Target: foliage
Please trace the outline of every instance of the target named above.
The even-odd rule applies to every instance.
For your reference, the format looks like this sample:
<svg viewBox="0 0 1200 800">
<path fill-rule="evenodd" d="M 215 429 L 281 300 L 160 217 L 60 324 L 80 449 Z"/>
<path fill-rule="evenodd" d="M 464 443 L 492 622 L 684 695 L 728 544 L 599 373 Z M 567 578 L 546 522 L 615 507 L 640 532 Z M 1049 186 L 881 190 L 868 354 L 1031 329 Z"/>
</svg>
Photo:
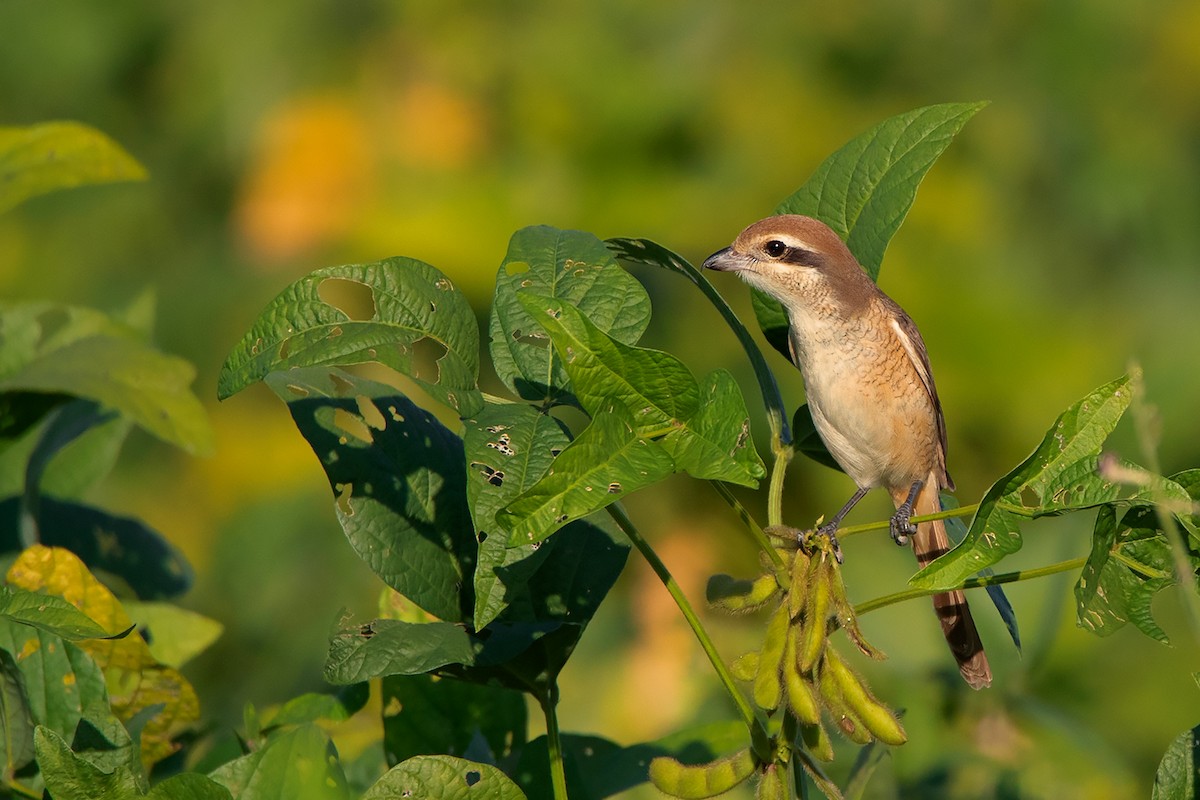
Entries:
<svg viewBox="0 0 1200 800">
<path fill-rule="evenodd" d="M 388 588 L 406 600 L 366 623 L 342 619 L 330 641 L 324 677 L 340 691 L 302 696 L 263 716 L 248 709 L 240 752 L 208 768 L 152 782 L 154 766 L 185 750 L 199 702 L 177 668 L 212 640 L 213 624 L 165 606 L 123 601 L 91 572 L 107 572 L 143 600 L 175 596 L 187 586 L 184 560 L 153 530 L 42 491 L 52 463 L 74 457 L 98 477 L 132 423 L 192 452 L 208 449 L 209 431 L 189 390 L 190 367 L 151 348 L 136 327 L 88 310 L 40 305 L 4 307 L 0 367 L 0 455 L 10 473 L 13 562 L 0 603 L 0 664 L 5 780 L 10 790 L 32 796 L 45 787 L 54 797 L 163 798 L 605 797 L 648 780 L 676 797 L 709 797 L 756 775 L 762 796 L 790 796 L 810 780 L 830 798 L 843 795 L 818 762 L 835 756 L 824 720 L 863 749 L 846 788 L 859 793 L 885 745 L 900 746 L 908 737 L 897 717 L 847 665 L 830 638 L 840 629 L 867 655 L 879 655 L 863 638 L 855 616 L 890 599 L 850 605 L 837 563 L 823 545 L 781 525 L 782 475 L 795 451 L 823 455 L 810 435 L 793 442 L 774 377 L 747 331 L 694 266 L 657 244 L 539 226 L 515 233 L 498 271 L 489 330 L 492 364 L 513 397 L 496 397 L 479 388 L 479 330 L 464 294 L 437 268 L 407 257 L 318 270 L 279 293 L 232 351 L 217 382 L 223 398 L 262 380 L 282 400 L 325 471 L 348 543 Z M 1133 400 L 1139 375 L 1102 386 L 1063 413 L 1034 453 L 986 493 L 961 544 L 915 577 L 907 596 L 1025 579 L 1036 571 L 971 578 L 1020 546 L 1020 524 L 1038 517 L 1098 508 L 1091 558 L 1043 568 L 1039 574 L 1085 567 L 1077 589 L 1081 623 L 1105 634 L 1129 619 L 1150 636 L 1165 638 L 1148 612 L 1152 595 L 1174 581 L 1192 586 L 1200 560 L 1194 504 L 1200 485 L 1196 469 L 1167 478 L 1101 455 L 1108 436 Z M 680 606 L 742 719 L 631 746 L 559 731 L 558 677 L 626 561 L 631 544 L 647 559 Z M 710 596 L 715 606 L 740 611 L 775 603 L 762 647 L 727 668 L 681 591 L 619 502 L 676 472 L 714 483 L 761 545 L 765 571 L 753 580 L 718 579 Z M 946 104 L 889 119 L 834 154 L 782 208 L 821 216 L 845 237 L 873 277 L 927 170 L 981 104 Z M 618 259 L 682 274 L 713 301 L 747 352 L 768 412 L 773 460 L 769 472 L 754 447 L 746 400 L 731 374 L 719 369 L 698 380 L 676 356 L 638 345 L 651 315 L 649 296 Z M 339 755 L 325 729 L 358 713 L 368 698 L 367 681 L 383 696 L 382 751 L 368 781 Z M 730 494 L 727 482 L 753 489 L 769 476 L 766 532 Z M 367 288 L 370 313 L 331 300 L 339 281 Z M 1159 777 L 1163 787 L 1183 779 L 1186 744 L 1171 748 Z M 547 735 L 527 742 L 524 694 L 545 714 Z M 779 319 L 759 301 L 755 306 L 768 340 Z M 58 530 L 61 518 L 90 520 Z M 100 443 L 69 450 L 89 435 Z M 749 701 L 735 680 L 752 683 Z"/>
</svg>

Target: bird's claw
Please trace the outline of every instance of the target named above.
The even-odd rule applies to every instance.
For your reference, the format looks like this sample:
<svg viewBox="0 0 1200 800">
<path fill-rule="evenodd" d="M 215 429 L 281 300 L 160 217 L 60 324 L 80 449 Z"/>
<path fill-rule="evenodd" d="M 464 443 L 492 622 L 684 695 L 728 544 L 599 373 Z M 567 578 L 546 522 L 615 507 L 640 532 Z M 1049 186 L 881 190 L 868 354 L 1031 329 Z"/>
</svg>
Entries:
<svg viewBox="0 0 1200 800">
<path fill-rule="evenodd" d="M 820 526 L 811 534 L 814 536 L 824 536 L 828 541 L 831 552 L 839 565 L 843 563 L 843 554 L 836 533 L 839 525 L 835 522 L 831 522 Z"/>
<path fill-rule="evenodd" d="M 891 537 L 896 544 L 900 546 L 906 546 L 909 542 L 910 537 L 916 534 L 918 528 L 911 521 L 911 512 L 904 509 L 900 509 L 891 518 L 889 522 L 889 530 Z"/>
</svg>

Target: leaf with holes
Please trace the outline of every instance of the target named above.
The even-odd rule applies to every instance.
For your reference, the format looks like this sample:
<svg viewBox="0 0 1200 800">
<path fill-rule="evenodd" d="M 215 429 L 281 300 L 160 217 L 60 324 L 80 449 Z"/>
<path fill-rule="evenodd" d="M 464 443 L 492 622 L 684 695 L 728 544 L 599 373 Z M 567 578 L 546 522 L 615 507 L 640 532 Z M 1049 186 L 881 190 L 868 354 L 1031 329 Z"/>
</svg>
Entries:
<svg viewBox="0 0 1200 800">
<path fill-rule="evenodd" d="M 471 642 L 463 627 L 445 622 L 411 623 L 397 620 L 380 619 L 338 631 L 332 638 L 324 670 L 324 680 L 336 685 L 351 684 L 386 675 L 409 675 L 422 674 L 450 664 L 472 664 L 474 657 Z"/>
<path fill-rule="evenodd" d="M 492 359 L 500 379 L 523 399 L 556 404 L 575 404 L 574 396 L 559 356 L 549 344 L 544 332 L 519 300 L 518 293 L 530 292 L 563 300 L 578 308 L 597 327 L 622 343 L 635 344 L 647 326 L 651 314 L 649 298 L 641 284 L 622 269 L 602 242 L 591 234 L 539 226 L 522 229 L 513 235 L 506 255 L 498 271 L 489 333 Z"/>
<path fill-rule="evenodd" d="M 473 420 L 468 420 L 464 441 L 469 470 L 467 492 L 480 547 L 475 576 L 476 600 L 474 626 L 477 631 L 499 617 L 510 622 L 568 619 L 585 624 L 620 573 L 630 546 L 606 520 L 578 520 L 569 524 L 553 538 L 540 543 L 508 547 L 509 531 L 496 520 L 496 513 L 546 475 L 555 458 L 571 441 L 559 421 L 525 404 L 492 404 Z"/>
<path fill-rule="evenodd" d="M 76 122 L 63 121 L 42 123 L 26 127 L 0 127 L 0 214 L 31 197 L 62 189 L 94 184 L 145 180 L 145 168 L 108 136 L 93 128 Z"/>
<path fill-rule="evenodd" d="M 670 433 L 660 443 L 674 459 L 676 470 L 684 470 L 697 479 L 718 480 L 753 487 L 766 475 L 765 467 L 754 446 L 751 435 L 749 416 L 742 394 L 731 374 L 724 370 L 715 370 L 706 377 L 699 391 L 700 405 L 680 430 Z"/>
<path fill-rule="evenodd" d="M 493 766 L 442 755 L 437 756 L 421 755 L 407 760 L 388 771 L 364 794 L 362 800 L 391 800 L 395 798 L 421 798 L 425 800 L 525 800 L 525 795 L 503 772 Z"/>
<path fill-rule="evenodd" d="M 226 360 L 218 381 L 218 395 L 222 400 L 277 371 L 298 367 L 351 365 L 375 361 L 408 376 L 433 397 L 469 417 L 484 404 L 477 387 L 479 363 L 479 334 L 476 319 L 464 295 L 436 268 L 411 258 L 395 257 L 372 263 L 319 269 L 285 289 L 266 308 Z M 369 289 L 373 308 L 368 319 L 358 319 L 322 297 L 347 282 Z M 434 350 L 426 364 L 421 351 L 427 347 Z"/>
<path fill-rule="evenodd" d="M 497 519 L 510 533 L 509 544 L 513 546 L 540 542 L 568 523 L 605 507 L 631 492 L 654 483 L 670 474 L 674 468 L 673 460 L 662 447 L 639 436 L 627 412 L 621 406 L 596 412 L 591 423 L 555 460 L 553 470 L 497 513 Z"/>
<path fill-rule="evenodd" d="M 337 517 L 354 550 L 387 584 L 439 619 L 455 622 L 471 619 L 473 599 L 470 579 L 475 564 L 476 543 L 469 517 L 465 485 L 466 471 L 462 441 L 438 421 L 391 386 L 361 378 L 334 368 L 305 368 L 272 373 L 265 381 L 286 404 L 297 426 L 322 464 L 336 498 Z"/>
<path fill-rule="evenodd" d="M 775 214 L 801 214 L 814 217 L 829 225 L 846 243 L 873 280 L 877 279 L 886 247 L 903 222 L 914 201 L 920 182 L 966 122 L 985 106 L 985 102 L 941 104 L 919 108 L 887 119 L 856 137 L 825 160 L 802 187 L 778 205 Z M 777 300 L 753 290 L 755 314 L 768 341 L 789 359 L 786 314 Z"/>
<path fill-rule="evenodd" d="M 1033 454 L 988 490 L 962 543 L 912 577 L 910 584 L 921 589 L 949 588 L 1021 548 L 1020 524 L 1022 520 L 1117 503 L 1128 505 L 1147 505 L 1158 500 L 1187 505 L 1188 495 L 1178 484 L 1157 476 L 1134 490 L 1100 476 L 1098 469 L 1102 446 L 1133 399 L 1128 375 L 1102 386 L 1063 412 Z"/>
</svg>

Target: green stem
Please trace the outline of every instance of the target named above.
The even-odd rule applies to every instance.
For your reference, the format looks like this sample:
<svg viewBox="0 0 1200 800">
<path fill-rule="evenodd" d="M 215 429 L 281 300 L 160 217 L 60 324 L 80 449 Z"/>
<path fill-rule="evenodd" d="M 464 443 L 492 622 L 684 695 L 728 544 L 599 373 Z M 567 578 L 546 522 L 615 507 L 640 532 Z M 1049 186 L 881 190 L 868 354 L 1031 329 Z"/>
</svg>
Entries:
<svg viewBox="0 0 1200 800">
<path fill-rule="evenodd" d="M 667 568 L 619 505 L 615 503 L 607 507 L 610 515 L 647 562 L 671 595 L 713 666 L 719 678 L 747 725 L 752 727 L 758 724 L 753 710 L 737 686 L 735 680 L 724 663 L 686 596 Z"/>
<path fill-rule="evenodd" d="M 727 485 L 719 481 L 708 481 L 717 492 L 738 515 L 756 543 L 768 556 L 777 568 L 782 568 L 786 563 L 773 546 L 763 530 L 736 497 Z"/>
<path fill-rule="evenodd" d="M 791 445 L 777 441 L 772 444 L 775 458 L 770 479 L 768 499 L 768 526 L 782 525 L 782 497 L 784 480 L 787 468 L 795 452 Z"/>
<path fill-rule="evenodd" d="M 551 682 L 538 698 L 545 718 L 547 737 L 547 744 L 553 796 L 557 800 L 568 800 L 564 761 L 558 724 L 556 710 L 558 691 L 556 683 Z"/>
<path fill-rule="evenodd" d="M 930 514 L 913 516 L 910 521 L 915 524 L 942 519 L 968 516 L 975 513 L 980 504 L 976 503 L 970 505 L 941 511 Z M 888 529 L 890 521 L 882 521 L 850 526 L 839 527 L 837 531 L 837 538 L 843 539 L 857 534 Z"/>
<path fill-rule="evenodd" d="M 925 589 L 910 589 L 866 601 L 854 607 L 857 616 L 881 608 L 911 599 L 938 594 L 956 589 L 970 589 L 1028 580 L 1081 568 L 1088 562 L 1086 556 L 1038 568 L 989 576 L 983 576 L 969 579 L 954 587 L 933 590 Z"/>
</svg>

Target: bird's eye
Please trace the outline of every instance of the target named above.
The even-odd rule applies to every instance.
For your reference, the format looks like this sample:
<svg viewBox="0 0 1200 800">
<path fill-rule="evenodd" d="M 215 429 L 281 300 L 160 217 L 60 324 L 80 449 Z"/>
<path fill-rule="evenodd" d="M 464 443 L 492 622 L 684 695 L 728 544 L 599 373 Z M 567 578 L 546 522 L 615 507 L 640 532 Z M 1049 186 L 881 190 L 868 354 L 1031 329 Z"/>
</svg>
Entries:
<svg viewBox="0 0 1200 800">
<path fill-rule="evenodd" d="M 784 242 L 777 240 L 769 240 L 764 247 L 765 252 L 770 256 L 774 258 L 780 258 L 787 250 L 787 246 Z"/>
</svg>

